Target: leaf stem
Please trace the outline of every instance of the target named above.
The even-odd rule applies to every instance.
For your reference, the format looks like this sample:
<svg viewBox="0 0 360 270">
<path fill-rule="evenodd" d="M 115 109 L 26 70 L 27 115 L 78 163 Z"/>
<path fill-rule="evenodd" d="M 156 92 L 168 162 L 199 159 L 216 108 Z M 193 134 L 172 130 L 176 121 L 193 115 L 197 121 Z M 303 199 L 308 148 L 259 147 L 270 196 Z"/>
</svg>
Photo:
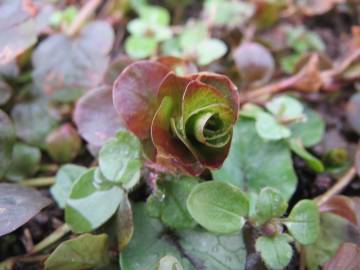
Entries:
<svg viewBox="0 0 360 270">
<path fill-rule="evenodd" d="M 352 180 L 355 176 L 356 174 L 356 170 L 354 166 L 352 166 L 336 183 L 335 185 L 334 185 L 328 190 L 323 194 L 315 199 L 316 202 L 319 207 L 321 205 L 328 201 L 331 197 L 341 192 Z"/>
<path fill-rule="evenodd" d="M 70 226 L 67 224 L 63 224 L 62 226 L 57 229 L 48 236 L 41 241 L 32 248 L 31 254 L 40 252 L 49 246 L 53 244 L 63 237 L 68 233 L 71 231 Z"/>
<path fill-rule="evenodd" d="M 27 187 L 45 187 L 53 185 L 55 182 L 55 178 L 53 177 L 38 177 L 40 178 L 35 178 L 24 180 L 20 182 L 20 185 Z"/>
<path fill-rule="evenodd" d="M 102 0 L 89 0 L 81 9 L 77 16 L 75 18 L 72 22 L 67 31 L 68 36 L 73 36 L 78 33 L 78 32 L 81 28 L 83 24 L 95 11 L 100 4 L 101 4 Z"/>
</svg>

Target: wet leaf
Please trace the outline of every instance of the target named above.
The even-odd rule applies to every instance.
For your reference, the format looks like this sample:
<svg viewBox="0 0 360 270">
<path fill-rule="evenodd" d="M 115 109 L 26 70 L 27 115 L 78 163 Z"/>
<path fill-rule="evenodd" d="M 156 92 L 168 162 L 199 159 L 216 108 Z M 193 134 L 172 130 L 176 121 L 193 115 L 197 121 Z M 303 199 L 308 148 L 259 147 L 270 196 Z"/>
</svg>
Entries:
<svg viewBox="0 0 360 270">
<path fill-rule="evenodd" d="M 259 194 L 256 201 L 256 219 L 262 223 L 264 223 L 271 219 L 271 218 L 283 216 L 286 211 L 288 207 L 287 203 L 280 192 L 275 189 L 271 188 L 263 188 Z"/>
<path fill-rule="evenodd" d="M 360 262 L 360 249 L 357 245 L 350 243 L 345 243 L 341 245 L 336 254 L 332 259 L 325 264 L 323 269 L 326 270 L 355 270 L 359 268 Z"/>
<path fill-rule="evenodd" d="M 43 208 L 50 204 L 51 201 L 45 197 L 44 197 L 37 191 L 17 185 L 13 184 L 0 183 L 0 236 L 7 234 L 13 231 L 24 224 L 39 212 Z"/>
<path fill-rule="evenodd" d="M 212 171 L 213 176 L 217 180 L 228 182 L 246 190 L 258 192 L 265 187 L 271 187 L 276 189 L 281 192 L 286 200 L 291 197 L 296 188 L 297 180 L 293 167 L 289 149 L 285 142 L 280 141 L 274 142 L 265 142 L 258 136 L 255 128 L 254 121 L 240 117 L 234 128 L 233 139 L 229 155 L 221 169 Z"/>
<path fill-rule="evenodd" d="M 112 93 L 111 88 L 105 87 L 92 90 L 88 92 L 77 101 L 73 117 L 73 119 L 81 136 L 89 143 L 95 146 L 100 147 L 110 138 L 115 136 L 118 131 L 123 129 L 121 121 L 112 103 Z"/>
<path fill-rule="evenodd" d="M 169 240 L 167 236 L 163 234 L 164 227 L 158 220 L 150 218 L 147 214 L 144 204 L 138 204 L 133 207 L 134 215 L 134 234 L 129 244 L 120 255 L 119 261 L 121 269 L 126 270 L 133 270 L 137 269 L 148 270 L 156 270 L 159 262 L 162 257 L 169 255 L 173 256 L 183 265 L 184 269 L 190 270 L 194 269 L 186 259 L 182 257 L 176 247 Z"/>
<path fill-rule="evenodd" d="M 188 230 L 180 232 L 180 244 L 187 254 L 191 254 L 198 266 L 197 269 L 218 270 L 218 269 L 235 270 L 245 270 L 246 257 L 247 253 L 243 237 L 243 233 L 241 232 L 229 235 L 218 235 L 203 231 L 203 230 L 196 229 L 194 230 Z"/>
<path fill-rule="evenodd" d="M 93 21 L 84 27 L 76 37 L 69 37 L 63 34 L 56 34 L 49 37 L 41 43 L 35 50 L 32 57 L 32 62 L 34 66 L 33 77 L 35 84 L 47 94 L 52 95 L 61 90 L 73 91 L 78 90 L 86 91 L 100 84 L 104 76 L 109 64 L 109 59 L 108 54 L 111 49 L 113 44 L 114 34 L 112 28 L 108 23 L 101 21 Z"/>
<path fill-rule="evenodd" d="M 65 220 L 71 227 L 74 231 L 78 233 L 91 231 L 97 228 L 106 222 L 116 211 L 125 193 L 118 187 L 110 185 L 102 186 L 94 181 L 95 175 L 95 169 L 90 169 L 79 178 L 74 183 L 65 206 Z"/>
<path fill-rule="evenodd" d="M 91 269 L 102 266 L 106 265 L 109 261 L 109 248 L 108 237 L 106 234 L 94 235 L 88 234 L 84 234 L 72 239 L 68 240 L 61 243 L 52 253 L 45 262 L 45 269 L 50 270 L 66 270 Z"/>
<path fill-rule="evenodd" d="M 259 237 L 256 241 L 256 251 L 260 252 L 261 256 L 265 263 L 270 269 L 279 270 L 284 269 L 290 262 L 293 255 L 293 250 L 290 244 L 291 238 L 286 234 L 280 234 L 273 237 L 263 236 Z"/>
<path fill-rule="evenodd" d="M 59 206 L 59 207 L 64 208 L 72 187 L 73 183 L 83 174 L 88 170 L 85 167 L 72 164 L 67 164 L 60 167 L 60 168 L 57 173 L 55 179 L 55 183 L 50 189 L 50 191 L 53 197 Z"/>
<path fill-rule="evenodd" d="M 284 223 L 287 227 L 292 236 L 299 242 L 304 245 L 312 244 L 316 241 L 319 236 L 320 232 L 320 225 L 319 210 L 315 202 L 308 200 L 300 200 L 294 207 L 291 211 L 287 219 Z"/>
<path fill-rule="evenodd" d="M 26 101 L 17 103 L 13 108 L 11 112 L 11 115 L 14 122 L 17 136 L 29 144 L 42 148 L 45 147 L 45 140 L 50 131 L 55 127 L 57 123 L 57 119 L 49 110 L 48 102 L 43 99 L 33 99 Z"/>
<path fill-rule="evenodd" d="M 190 192 L 194 186 L 198 183 L 197 179 L 193 177 L 181 176 L 183 177 L 172 179 L 168 181 L 160 182 L 158 184 L 159 191 L 163 194 L 164 198 L 159 198 L 160 195 L 155 194 L 149 197 L 147 201 L 147 209 L 149 210 L 149 214 L 161 219 L 163 223 L 171 228 L 178 229 L 192 228 L 197 224 L 192 218 L 186 207 L 186 201 Z"/>
<path fill-rule="evenodd" d="M 15 130 L 13 124 L 11 120 L 6 113 L 1 110 L 0 111 L 0 180 L 4 176 L 8 169 L 11 163 L 13 147 L 15 140 Z"/>
<path fill-rule="evenodd" d="M 79 153 L 81 149 L 81 139 L 77 131 L 71 124 L 67 123 L 54 130 L 47 136 L 46 141 L 46 147 L 49 154 L 52 159 L 57 162 L 62 163 L 71 162 Z"/>
<path fill-rule="evenodd" d="M 274 60 L 271 54 L 267 48 L 262 45 L 258 43 L 252 42 L 247 42 L 240 45 L 234 52 L 233 56 L 236 65 L 239 71 L 244 84 L 249 85 L 258 86 L 264 84 L 270 80 L 274 72 L 275 65 Z"/>
<path fill-rule="evenodd" d="M 116 137 L 108 140 L 101 149 L 99 153 L 99 165 L 102 173 L 108 180 L 117 184 L 125 185 L 131 183 L 133 184 L 138 182 L 140 178 L 140 171 L 142 164 L 141 159 L 141 146 L 139 140 L 135 136 L 128 132 L 122 131 L 117 134 Z"/>
<path fill-rule="evenodd" d="M 39 149 L 22 143 L 15 143 L 12 153 L 11 164 L 9 169 L 6 174 L 6 178 L 12 181 L 18 181 L 22 180 L 27 177 L 33 176 L 38 170 L 40 166 L 41 158 L 41 153 Z"/>
<path fill-rule="evenodd" d="M 187 200 L 187 207 L 191 215 L 197 222 L 208 230 L 217 233 L 225 234 L 239 232 L 245 223 L 245 218 L 249 212 L 249 203 L 244 193 L 239 188 L 223 182 L 217 181 L 212 181 L 199 184 L 193 188 Z"/>
<path fill-rule="evenodd" d="M 2 34 L 0 41 L 0 65 L 2 65 L 10 62 L 17 56 L 36 43 L 37 37 L 47 24 L 52 11 L 52 7 L 44 1 L 40 0 L 32 0 L 28 1 L 16 0 L 6 0 L 1 2 L 0 7 L 0 13 L 3 15 L 0 20 L 0 30 Z"/>
</svg>

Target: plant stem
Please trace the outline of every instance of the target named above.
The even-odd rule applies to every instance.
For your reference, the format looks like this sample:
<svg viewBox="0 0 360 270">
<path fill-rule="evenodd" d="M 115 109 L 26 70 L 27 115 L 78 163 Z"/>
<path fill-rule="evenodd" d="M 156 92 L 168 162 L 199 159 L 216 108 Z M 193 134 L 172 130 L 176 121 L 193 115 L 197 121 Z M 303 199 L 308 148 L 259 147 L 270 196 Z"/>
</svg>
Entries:
<svg viewBox="0 0 360 270">
<path fill-rule="evenodd" d="M 67 31 L 68 36 L 74 36 L 81 28 L 83 24 L 95 11 L 100 4 L 101 4 L 102 0 L 89 0 L 81 9 L 77 16 L 75 18 L 72 22 Z"/>
<path fill-rule="evenodd" d="M 32 253 L 36 253 L 41 251 L 49 246 L 53 244 L 63 237 L 68 233 L 71 231 L 71 230 L 69 226 L 70 225 L 64 224 L 62 226 L 57 229 L 52 233 L 37 244 L 34 246 L 32 251 L 30 252 Z"/>
<path fill-rule="evenodd" d="M 27 187 L 45 187 L 53 185 L 55 182 L 55 178 L 53 177 L 38 177 L 40 178 L 35 178 L 24 180 L 20 182 L 20 185 Z"/>
<path fill-rule="evenodd" d="M 322 205 L 323 204 L 328 201 L 331 197 L 341 192 L 352 180 L 355 176 L 356 174 L 356 170 L 354 166 L 352 166 L 336 183 L 335 185 L 334 185 L 322 195 L 316 198 L 315 200 L 318 206 Z"/>
</svg>

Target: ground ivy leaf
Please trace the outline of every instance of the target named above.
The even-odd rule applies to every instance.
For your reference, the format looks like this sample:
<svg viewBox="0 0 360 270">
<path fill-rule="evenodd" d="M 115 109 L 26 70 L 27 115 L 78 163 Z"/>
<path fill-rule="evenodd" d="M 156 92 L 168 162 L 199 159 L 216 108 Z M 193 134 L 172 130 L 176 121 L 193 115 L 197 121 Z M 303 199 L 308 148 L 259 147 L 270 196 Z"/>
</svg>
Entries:
<svg viewBox="0 0 360 270">
<path fill-rule="evenodd" d="M 300 140 L 292 139 L 289 142 L 290 147 L 293 152 L 294 152 L 306 162 L 310 168 L 314 170 L 315 172 L 319 173 L 323 172 L 325 168 L 324 167 L 323 163 L 317 158 L 307 151 L 302 144 Z"/>
<path fill-rule="evenodd" d="M 257 115 L 256 120 L 256 129 L 259 135 L 259 136 L 265 140 L 279 140 L 281 139 L 290 137 L 291 133 L 289 129 L 285 126 L 281 124 L 277 121 L 275 117 L 274 117 L 268 113 L 261 112 Z"/>
<path fill-rule="evenodd" d="M 113 105 L 112 96 L 112 89 L 109 87 L 100 87 L 89 91 L 77 101 L 73 116 L 73 120 L 76 124 L 79 133 L 89 144 L 100 147 L 110 138 L 115 136 L 118 131 L 123 129 L 120 118 Z"/>
<path fill-rule="evenodd" d="M 288 205 L 286 201 L 283 197 L 281 193 L 275 189 L 267 187 L 268 188 L 263 188 L 257 197 L 256 204 L 256 217 L 260 223 L 264 223 L 271 219 L 271 218 L 283 216 L 287 209 Z"/>
<path fill-rule="evenodd" d="M 62 242 L 45 261 L 45 269 L 50 270 L 66 270 L 91 269 L 102 266 L 106 265 L 109 261 L 109 245 L 108 236 L 105 234 L 98 235 L 84 234 L 73 239 Z"/>
<path fill-rule="evenodd" d="M 310 200 L 300 200 L 294 207 L 291 211 L 287 219 L 284 223 L 294 238 L 299 242 L 304 245 L 312 244 L 316 241 L 319 235 L 320 231 L 320 222 L 319 211 L 318 207 L 314 201 Z"/>
<path fill-rule="evenodd" d="M 117 134 L 116 138 L 109 139 L 104 145 L 101 149 L 99 155 L 99 165 L 102 173 L 109 181 L 121 184 L 125 184 L 130 182 L 137 183 L 140 178 L 141 160 L 140 162 L 141 152 L 141 145 L 139 139 L 129 132 L 123 131 Z"/>
<path fill-rule="evenodd" d="M 163 234 L 164 228 L 162 224 L 157 220 L 149 217 L 146 212 L 145 205 L 141 203 L 133 206 L 134 216 L 134 234 L 129 244 L 120 255 L 120 266 L 122 270 L 136 270 L 140 269 L 145 270 L 156 270 L 159 262 L 161 258 L 167 255 L 174 256 L 182 265 L 185 270 L 194 270 L 187 259 L 182 258 L 180 253 L 176 247 L 171 242 L 166 235 Z"/>
<path fill-rule="evenodd" d="M 164 195 L 166 197 L 163 199 L 159 199 L 157 195 L 153 195 L 148 198 L 147 203 L 147 209 L 155 209 L 156 213 L 155 216 L 160 218 L 163 222 L 163 223 L 172 228 L 177 229 L 191 228 L 195 226 L 196 223 L 191 216 L 186 207 L 186 200 L 189 194 L 192 189 L 198 182 L 195 177 L 183 176 L 177 179 L 171 179 L 170 181 L 158 182 L 158 187 Z"/>
<path fill-rule="evenodd" d="M 52 35 L 43 41 L 35 50 L 32 56 L 32 62 L 34 67 L 33 74 L 33 78 L 37 86 L 49 95 L 53 95 L 57 91 L 66 89 L 71 92 L 73 89 L 88 90 L 98 85 L 103 79 L 109 63 L 109 59 L 108 54 L 112 47 L 114 38 L 113 29 L 109 23 L 102 21 L 93 21 L 82 28 L 79 34 L 74 37 L 69 37 L 64 34 L 56 34 Z"/>
<path fill-rule="evenodd" d="M 50 132 L 57 124 L 57 118 L 49 112 L 48 102 L 44 99 L 39 98 L 17 103 L 12 110 L 11 113 L 15 126 L 17 136 L 26 142 L 32 145 L 40 147 L 44 147 L 46 137 Z"/>
<path fill-rule="evenodd" d="M 41 153 L 39 149 L 22 143 L 16 143 L 13 148 L 12 155 L 11 164 L 6 174 L 6 178 L 12 181 L 18 181 L 22 180 L 27 177 L 34 175 L 38 170 L 40 165 L 41 159 Z"/>
<path fill-rule="evenodd" d="M 11 232 L 21 226 L 34 216 L 43 208 L 50 204 L 52 202 L 47 198 L 42 196 L 38 191 L 13 184 L 1 183 L 0 188 L 0 236 Z"/>
<path fill-rule="evenodd" d="M 304 108 L 302 104 L 297 100 L 296 99 L 289 96 L 283 95 L 274 98 L 270 101 L 266 103 L 266 108 L 274 115 L 278 118 L 283 119 L 295 119 L 301 117 L 303 114 Z"/>
<path fill-rule="evenodd" d="M 297 123 L 293 124 L 289 126 L 293 138 L 299 138 L 302 142 L 305 147 L 310 147 L 315 145 L 321 141 L 323 137 L 325 130 L 325 125 L 324 121 L 320 115 L 316 112 L 306 107 L 304 113 L 306 117 L 305 122 Z"/>
<path fill-rule="evenodd" d="M 211 181 L 199 184 L 192 190 L 187 200 L 187 207 L 191 215 L 197 222 L 208 230 L 217 233 L 232 233 L 240 231 L 245 223 L 245 216 L 247 216 L 249 212 L 249 203 L 244 193 L 238 188 L 228 183 L 217 181 Z"/>
<path fill-rule="evenodd" d="M 227 51 L 227 47 L 225 43 L 223 41 L 216 39 L 206 39 L 198 44 L 197 49 L 197 63 L 200 65 L 207 65 L 225 55 Z"/>
<path fill-rule="evenodd" d="M 246 254 L 246 250 L 243 238 L 242 231 L 232 235 L 217 235 L 201 230 L 188 230 L 180 232 L 180 245 L 194 260 L 200 269 L 215 270 L 221 269 L 224 270 L 245 270 Z"/>
<path fill-rule="evenodd" d="M 13 124 L 11 120 L 6 113 L 1 110 L 0 111 L 0 179 L 4 176 L 9 167 L 11 163 L 12 154 L 14 142 L 15 142 L 15 130 Z"/>
<path fill-rule="evenodd" d="M 342 243 L 347 242 L 351 242 L 356 244 L 360 247 L 360 233 L 359 228 L 355 226 L 351 223 L 345 219 L 339 216 L 332 213 L 321 213 L 320 218 L 320 234 L 316 242 L 310 245 L 305 246 L 305 255 L 307 268 L 310 270 L 317 270 L 327 261 L 336 254 L 336 252 Z"/>
<path fill-rule="evenodd" d="M 265 187 L 272 187 L 280 191 L 283 196 L 287 200 L 291 197 L 296 188 L 297 180 L 292 164 L 292 161 L 289 149 L 286 143 L 281 141 L 273 142 L 265 142 L 258 136 L 255 128 L 254 121 L 248 119 L 240 118 L 234 127 L 233 139 L 229 154 L 221 169 L 212 171 L 213 176 L 216 180 L 228 182 L 246 190 L 258 192 Z"/>
<path fill-rule="evenodd" d="M 66 203 L 66 201 L 70 193 L 73 183 L 83 174 L 88 170 L 84 167 L 73 164 L 66 164 L 61 167 L 56 174 L 55 183 L 50 189 L 50 191 L 53 197 L 59 206 L 60 208 L 64 208 Z"/>
<path fill-rule="evenodd" d="M 126 40 L 125 43 L 125 50 L 128 55 L 134 59 L 143 59 L 151 56 L 155 54 L 156 52 L 157 47 L 158 43 L 154 38 L 150 37 L 129 36 Z"/>
<path fill-rule="evenodd" d="M 280 234 L 273 237 L 261 236 L 256 241 L 256 250 L 260 253 L 262 258 L 267 266 L 272 269 L 276 270 L 280 270 L 285 268 L 289 264 L 291 259 L 293 255 L 293 250 L 290 244 L 291 238 L 286 234 Z"/>
<path fill-rule="evenodd" d="M 65 221 L 71 226 L 74 231 L 78 233 L 91 231 L 97 228 L 106 222 L 116 211 L 125 193 L 118 187 L 109 185 L 103 188 L 99 185 L 99 186 L 94 183 L 94 179 L 95 169 L 90 169 L 79 178 L 74 183 L 65 207 Z"/>
</svg>

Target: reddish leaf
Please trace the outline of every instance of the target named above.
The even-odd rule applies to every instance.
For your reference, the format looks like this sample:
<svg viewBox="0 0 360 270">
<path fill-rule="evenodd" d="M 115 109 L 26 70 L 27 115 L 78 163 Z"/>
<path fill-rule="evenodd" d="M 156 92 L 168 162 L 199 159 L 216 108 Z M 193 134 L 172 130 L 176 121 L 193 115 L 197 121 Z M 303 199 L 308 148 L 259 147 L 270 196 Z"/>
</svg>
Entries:
<svg viewBox="0 0 360 270">
<path fill-rule="evenodd" d="M 358 270 L 360 267 L 360 248 L 356 245 L 352 243 L 345 243 L 340 246 L 335 256 L 324 265 L 323 270 Z"/>
<path fill-rule="evenodd" d="M 102 146 L 108 138 L 115 136 L 116 132 L 122 129 L 121 119 L 115 110 L 112 101 L 112 92 L 110 87 L 102 87 L 88 92 L 77 101 L 74 113 L 73 119 L 77 126 L 79 133 L 86 141 L 94 146 Z"/>
<path fill-rule="evenodd" d="M 126 127 L 141 139 L 145 139 L 150 137 L 150 129 L 152 120 L 157 107 L 157 102 L 156 98 L 159 86 L 164 78 L 170 71 L 164 66 L 158 63 L 150 61 L 140 61 L 130 65 L 122 72 L 114 83 L 113 94 L 113 101 L 116 109 L 122 118 Z"/>
<path fill-rule="evenodd" d="M 156 59 L 156 61 L 162 64 L 179 75 L 185 75 L 192 74 L 197 72 L 197 68 L 192 62 L 184 60 L 184 59 L 172 56 L 161 56 Z"/>
</svg>

